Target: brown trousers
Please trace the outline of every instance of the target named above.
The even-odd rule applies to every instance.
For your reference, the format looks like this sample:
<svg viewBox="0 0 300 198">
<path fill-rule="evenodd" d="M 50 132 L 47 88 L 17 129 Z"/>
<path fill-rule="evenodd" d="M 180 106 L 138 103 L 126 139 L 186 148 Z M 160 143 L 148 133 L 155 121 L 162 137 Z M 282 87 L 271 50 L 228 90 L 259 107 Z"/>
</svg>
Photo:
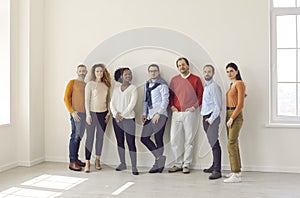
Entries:
<svg viewBox="0 0 300 198">
<path fill-rule="evenodd" d="M 232 172 L 237 173 L 241 171 L 241 163 L 239 147 L 238 139 L 241 127 L 242 127 L 243 121 L 243 116 L 242 111 L 235 119 L 230 129 L 227 126 L 228 148 L 229 155 L 231 170 Z M 234 110 L 227 110 L 226 113 L 226 122 L 228 121 Z"/>
</svg>

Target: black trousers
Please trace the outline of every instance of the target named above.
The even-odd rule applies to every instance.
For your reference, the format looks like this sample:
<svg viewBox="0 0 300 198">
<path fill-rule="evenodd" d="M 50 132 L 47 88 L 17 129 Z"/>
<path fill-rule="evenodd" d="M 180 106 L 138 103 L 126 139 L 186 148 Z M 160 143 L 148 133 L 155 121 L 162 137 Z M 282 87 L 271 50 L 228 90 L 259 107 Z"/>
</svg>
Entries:
<svg viewBox="0 0 300 198">
<path fill-rule="evenodd" d="M 141 141 L 147 148 L 151 151 L 155 158 L 157 158 L 162 155 L 163 155 L 164 149 L 163 137 L 165 129 L 165 126 L 167 121 L 167 117 L 163 115 L 160 115 L 160 119 L 159 117 L 158 123 L 155 124 L 150 121 L 152 120 L 146 120 L 146 121 L 143 126 Z M 154 133 L 155 143 L 150 139 Z"/>
<path fill-rule="evenodd" d="M 217 117 L 211 125 L 207 122 L 205 120 L 210 117 L 211 114 L 204 116 L 203 117 L 203 127 L 205 131 L 210 145 L 212 149 L 213 158 L 213 162 L 212 166 L 216 172 L 221 172 L 221 149 L 218 138 L 219 138 L 219 132 L 220 116 Z"/>
<path fill-rule="evenodd" d="M 120 162 L 126 164 L 125 159 L 125 148 L 124 141 L 125 143 L 125 138 L 126 136 L 126 140 L 129 150 L 130 157 L 131 159 L 131 163 L 132 167 L 136 167 L 137 165 L 137 156 L 136 152 L 135 135 L 135 119 L 124 119 L 119 122 L 118 123 L 114 117 L 113 120 L 113 126 L 117 142 L 119 158 L 120 158 Z"/>
</svg>

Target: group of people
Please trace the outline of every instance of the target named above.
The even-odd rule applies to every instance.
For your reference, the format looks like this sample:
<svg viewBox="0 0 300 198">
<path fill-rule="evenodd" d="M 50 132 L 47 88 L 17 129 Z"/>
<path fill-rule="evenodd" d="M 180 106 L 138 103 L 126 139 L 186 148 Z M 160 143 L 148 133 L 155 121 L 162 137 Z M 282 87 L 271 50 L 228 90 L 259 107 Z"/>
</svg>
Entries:
<svg viewBox="0 0 300 198">
<path fill-rule="evenodd" d="M 176 64 L 179 74 L 171 79 L 170 86 L 160 75 L 160 67 L 156 64 L 148 65 L 149 80 L 145 82 L 142 112 L 142 120 L 143 126 L 140 140 L 154 156 L 154 164 L 148 173 L 161 173 L 164 169 L 166 161 L 163 138 L 168 117 L 167 107 L 171 108 L 172 114 L 171 118 L 170 139 L 171 147 L 174 157 L 174 164 L 167 172 L 172 173 L 180 171 L 185 174 L 190 173 L 190 167 L 193 157 L 193 144 L 199 125 L 200 113 L 203 117 L 202 121 L 213 155 L 213 162 L 211 166 L 203 171 L 210 174 L 209 179 L 217 179 L 222 177 L 221 170 L 221 149 L 219 141 L 219 135 L 220 113 L 222 109 L 222 96 L 220 87 L 213 79 L 215 68 L 211 65 L 204 65 L 203 72 L 205 82 L 203 87 L 200 77 L 191 73 L 189 69 L 189 62 L 184 56 L 177 59 Z M 77 72 L 78 78 L 70 81 L 66 88 L 64 100 L 70 115 L 72 129 L 69 146 L 69 170 L 80 171 L 84 167 L 85 172 L 90 172 L 90 162 L 95 133 L 96 133 L 95 154 L 95 169 L 101 170 L 100 156 L 102 152 L 104 132 L 111 115 L 114 132 L 117 143 L 120 163 L 116 168 L 117 172 L 127 169 L 125 158 L 125 139 L 127 144 L 131 161 L 132 174 L 138 175 L 137 162 L 135 115 L 134 109 L 138 98 L 137 87 L 131 83 L 133 75 L 129 67 L 118 68 L 114 73 L 115 85 L 110 97 L 111 77 L 104 64 L 96 64 L 92 66 L 89 80 L 86 84 L 84 80 L 87 73 L 86 65 L 77 65 Z M 231 168 L 231 172 L 223 182 L 241 182 L 241 164 L 238 140 L 239 134 L 243 121 L 242 111 L 245 97 L 245 87 L 236 63 L 229 63 L 226 67 L 226 71 L 231 82 L 230 87 L 226 94 L 226 122 L 228 142 L 228 149 Z M 78 152 L 81 140 L 84 134 L 86 129 L 85 156 L 85 163 L 78 159 Z"/>
</svg>

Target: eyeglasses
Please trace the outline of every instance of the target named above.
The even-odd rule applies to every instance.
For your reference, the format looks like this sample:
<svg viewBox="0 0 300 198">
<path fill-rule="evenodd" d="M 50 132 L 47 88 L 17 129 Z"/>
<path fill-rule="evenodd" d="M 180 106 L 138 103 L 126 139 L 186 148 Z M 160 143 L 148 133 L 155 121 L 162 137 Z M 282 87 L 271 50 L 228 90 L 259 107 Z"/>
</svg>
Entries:
<svg viewBox="0 0 300 198">
<path fill-rule="evenodd" d="M 158 70 L 149 70 L 149 73 L 154 73 L 158 72 Z"/>
</svg>

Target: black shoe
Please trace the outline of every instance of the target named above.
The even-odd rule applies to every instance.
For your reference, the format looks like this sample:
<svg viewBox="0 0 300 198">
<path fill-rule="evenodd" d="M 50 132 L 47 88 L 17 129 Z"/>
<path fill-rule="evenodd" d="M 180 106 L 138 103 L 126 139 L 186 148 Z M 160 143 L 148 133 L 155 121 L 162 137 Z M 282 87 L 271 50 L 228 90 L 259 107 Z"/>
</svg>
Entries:
<svg viewBox="0 0 300 198">
<path fill-rule="evenodd" d="M 209 177 L 210 181 L 211 180 L 217 179 L 222 177 L 221 173 L 219 172 L 213 171 L 213 172 Z"/>
<path fill-rule="evenodd" d="M 149 173 L 155 173 L 159 172 L 159 169 L 157 165 L 155 163 L 153 166 L 149 171 Z"/>
<path fill-rule="evenodd" d="M 166 156 L 163 156 L 163 155 L 159 157 L 157 161 L 158 166 L 159 170 L 158 171 L 159 173 L 163 172 L 165 165 L 166 160 Z"/>
<path fill-rule="evenodd" d="M 162 173 L 164 169 L 164 167 L 162 167 L 157 170 L 158 173 Z"/>
<path fill-rule="evenodd" d="M 122 171 L 127 169 L 126 164 L 122 163 L 116 168 L 116 171 Z"/>
<path fill-rule="evenodd" d="M 203 169 L 203 172 L 206 173 L 213 173 L 214 169 L 212 165 L 211 167 L 207 169 Z"/>
<path fill-rule="evenodd" d="M 133 171 L 132 174 L 135 175 L 139 175 L 139 172 L 137 171 Z"/>
<path fill-rule="evenodd" d="M 75 161 L 77 165 L 81 167 L 85 167 L 85 163 L 80 160 L 77 160 Z"/>
<path fill-rule="evenodd" d="M 132 174 L 135 175 L 139 175 L 138 169 L 135 167 L 133 167 L 132 170 Z"/>
</svg>

